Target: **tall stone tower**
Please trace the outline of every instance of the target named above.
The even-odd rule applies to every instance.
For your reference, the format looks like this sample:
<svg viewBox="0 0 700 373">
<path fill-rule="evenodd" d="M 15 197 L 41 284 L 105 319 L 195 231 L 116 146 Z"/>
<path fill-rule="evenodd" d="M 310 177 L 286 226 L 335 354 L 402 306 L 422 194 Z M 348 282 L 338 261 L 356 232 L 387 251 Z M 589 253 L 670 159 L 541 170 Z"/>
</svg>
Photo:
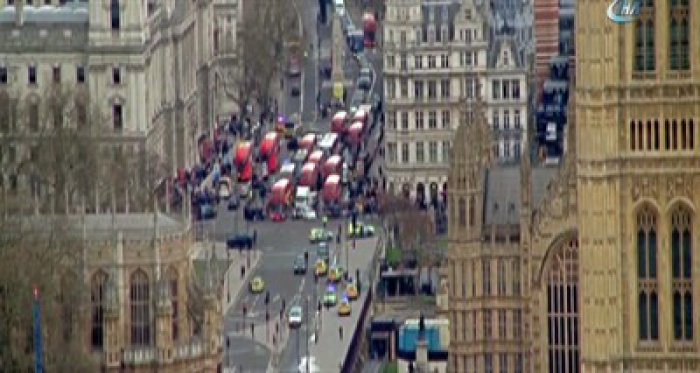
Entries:
<svg viewBox="0 0 700 373">
<path fill-rule="evenodd" d="M 699 69 L 700 45 L 698 38 L 690 37 L 691 26 L 700 20 L 700 9 L 694 1 L 682 0 L 662 1 L 642 0 L 640 13 L 634 21 L 623 25 L 614 23 L 605 15 L 610 1 L 578 0 L 576 4 L 576 51 L 577 59 L 575 100 L 579 236 L 580 240 L 580 312 L 581 372 L 698 371 L 700 358 L 697 332 L 699 286 L 698 257 L 693 250 L 699 221 L 695 215 L 700 193 L 700 177 L 697 118 L 700 108 L 700 76 L 690 73 Z"/>
</svg>

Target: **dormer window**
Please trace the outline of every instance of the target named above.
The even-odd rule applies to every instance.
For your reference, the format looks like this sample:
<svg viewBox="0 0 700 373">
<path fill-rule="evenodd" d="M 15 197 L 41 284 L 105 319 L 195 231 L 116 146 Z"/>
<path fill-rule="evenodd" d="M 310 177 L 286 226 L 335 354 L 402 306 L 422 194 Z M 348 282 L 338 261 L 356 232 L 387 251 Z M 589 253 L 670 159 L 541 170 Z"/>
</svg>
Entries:
<svg viewBox="0 0 700 373">
<path fill-rule="evenodd" d="M 509 64 L 509 55 L 507 51 L 504 51 L 503 56 L 503 62 L 504 66 L 508 66 Z"/>
<path fill-rule="evenodd" d="M 110 10 L 111 16 L 111 26 L 112 30 L 116 30 L 115 31 L 120 29 L 120 13 L 119 0 L 111 0 Z"/>
<path fill-rule="evenodd" d="M 8 71 L 7 67 L 3 66 L 0 66 L 0 84 L 7 84 L 8 82 Z"/>
<path fill-rule="evenodd" d="M 59 65 L 54 65 L 53 68 L 52 72 L 53 82 L 56 84 L 60 84 L 61 82 L 61 69 Z"/>
</svg>

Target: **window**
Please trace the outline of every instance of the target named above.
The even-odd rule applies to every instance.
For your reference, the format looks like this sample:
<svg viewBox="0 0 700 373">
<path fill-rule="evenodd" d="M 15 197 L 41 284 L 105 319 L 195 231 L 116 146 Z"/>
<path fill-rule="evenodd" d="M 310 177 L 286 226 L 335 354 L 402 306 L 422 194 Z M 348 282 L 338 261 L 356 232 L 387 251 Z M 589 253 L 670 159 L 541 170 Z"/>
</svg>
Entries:
<svg viewBox="0 0 700 373">
<path fill-rule="evenodd" d="M 500 126 L 499 121 L 500 112 L 496 109 L 494 109 L 492 113 L 492 125 L 493 129 L 499 129 Z"/>
<path fill-rule="evenodd" d="M 179 317 L 179 302 L 178 298 L 179 292 L 178 276 L 177 272 L 174 268 L 170 268 L 168 276 L 169 284 L 169 294 L 170 296 L 172 313 L 171 318 L 171 331 L 173 340 L 176 341 L 179 339 L 179 326 L 180 322 Z"/>
<path fill-rule="evenodd" d="M 386 62 L 387 68 L 393 69 L 396 65 L 395 56 L 393 55 L 389 55 L 387 56 L 387 60 Z"/>
<path fill-rule="evenodd" d="M 499 260 L 497 270 L 498 283 L 497 294 L 500 295 L 506 295 L 506 271 L 505 264 L 506 263 L 501 260 Z"/>
<path fill-rule="evenodd" d="M 442 55 L 441 56 L 441 68 L 449 68 L 449 55 L 444 54 Z"/>
<path fill-rule="evenodd" d="M 466 59 L 466 64 L 467 66 L 471 66 L 474 64 L 474 60 L 475 60 L 473 52 L 467 52 L 465 57 Z"/>
<path fill-rule="evenodd" d="M 467 78 L 465 81 L 465 94 L 466 98 L 471 99 L 475 97 L 474 90 L 475 92 L 475 87 L 474 80 L 471 78 Z"/>
<path fill-rule="evenodd" d="M 417 142 L 416 145 L 416 162 L 419 163 L 423 163 L 425 162 L 424 153 L 424 143 L 422 142 Z"/>
<path fill-rule="evenodd" d="M 31 103 L 29 106 L 29 127 L 31 132 L 38 132 L 39 130 L 39 104 L 37 103 Z"/>
<path fill-rule="evenodd" d="M 451 127 L 451 113 L 449 110 L 445 110 L 441 112 L 442 128 L 445 129 L 450 129 Z"/>
<path fill-rule="evenodd" d="M 471 43 L 473 39 L 472 38 L 472 31 L 471 29 L 467 29 L 465 35 L 467 43 Z"/>
<path fill-rule="evenodd" d="M 504 80 L 502 83 L 502 97 L 505 101 L 506 100 L 510 98 L 510 83 L 508 80 Z"/>
<path fill-rule="evenodd" d="M 442 144 L 442 162 L 447 163 L 450 161 L 450 145 L 449 141 L 443 141 Z"/>
<path fill-rule="evenodd" d="M 578 243 L 576 238 L 571 238 L 556 249 L 551 259 L 550 268 L 546 278 L 547 290 L 547 324 L 549 367 L 549 372 L 566 373 L 580 373 L 579 327 L 578 254 Z"/>
<path fill-rule="evenodd" d="M 523 357 L 522 353 L 518 353 L 516 356 L 515 369 L 515 373 L 523 373 L 524 368 Z"/>
<path fill-rule="evenodd" d="M 85 83 L 85 68 L 82 66 L 78 66 L 76 70 L 76 79 L 79 84 Z"/>
<path fill-rule="evenodd" d="M 396 163 L 397 159 L 397 148 L 396 143 L 390 142 L 391 143 L 387 143 L 387 147 L 388 159 L 389 163 Z"/>
<path fill-rule="evenodd" d="M 483 328 L 484 340 L 488 340 L 492 339 L 492 310 L 488 309 L 487 309 L 483 311 Z"/>
<path fill-rule="evenodd" d="M 436 56 L 432 55 L 429 55 L 428 58 L 428 68 L 431 69 L 435 69 L 437 66 L 436 60 Z"/>
<path fill-rule="evenodd" d="M 131 346 L 149 346 L 151 343 L 151 326 L 150 291 L 149 280 L 145 272 L 138 270 L 131 275 L 130 282 L 130 305 L 131 327 Z"/>
<path fill-rule="evenodd" d="M 392 111 L 387 111 L 386 117 L 387 115 L 387 121 L 391 129 L 396 130 L 397 128 L 397 119 L 396 112 Z"/>
<path fill-rule="evenodd" d="M 52 69 L 52 79 L 53 83 L 58 84 L 62 83 L 61 82 L 61 70 L 60 65 L 54 65 Z"/>
<path fill-rule="evenodd" d="M 414 83 L 414 96 L 418 99 L 422 99 L 424 95 L 424 82 L 420 80 L 416 80 Z"/>
<path fill-rule="evenodd" d="M 517 100 L 521 99 L 520 98 L 520 81 L 518 80 L 512 80 L 511 83 L 511 88 L 512 90 L 511 95 L 512 99 Z"/>
<path fill-rule="evenodd" d="M 462 67 L 467 66 L 466 60 L 468 52 L 460 52 L 460 66 Z"/>
<path fill-rule="evenodd" d="M 102 350 L 104 343 L 104 323 L 105 293 L 107 281 L 107 275 L 104 271 L 99 271 L 92 276 L 91 283 L 91 320 L 91 347 L 96 350 Z"/>
<path fill-rule="evenodd" d="M 408 80 L 404 78 L 402 78 L 399 83 L 400 83 L 400 93 L 399 97 L 405 98 L 408 97 Z"/>
<path fill-rule="evenodd" d="M 460 227 L 466 227 L 467 225 L 467 211 L 466 202 L 464 198 L 460 197 L 459 202 L 459 206 L 458 219 Z"/>
<path fill-rule="evenodd" d="M 519 129 L 521 128 L 520 115 L 520 110 L 515 109 L 513 114 L 514 126 L 515 129 Z"/>
<path fill-rule="evenodd" d="M 499 372 L 502 373 L 508 373 L 508 363 L 507 354 L 503 353 L 499 354 Z"/>
<path fill-rule="evenodd" d="M 499 100 L 500 98 L 501 88 L 500 81 L 498 80 L 494 80 L 492 83 L 492 96 L 494 100 Z"/>
<path fill-rule="evenodd" d="M 111 29 L 114 30 L 119 30 L 120 28 L 120 9 L 119 0 L 111 0 L 110 10 L 111 22 Z"/>
<path fill-rule="evenodd" d="M 490 353 L 486 353 L 484 356 L 484 372 L 487 373 L 493 373 L 493 367 L 492 354 Z"/>
<path fill-rule="evenodd" d="M 122 105 L 120 104 L 116 104 L 114 105 L 113 106 L 113 128 L 115 131 L 119 131 L 123 130 L 123 118 Z"/>
<path fill-rule="evenodd" d="M 437 98 L 437 82 L 433 80 L 429 81 L 428 82 L 428 96 L 430 99 L 434 99 Z"/>
<path fill-rule="evenodd" d="M 430 142 L 429 143 L 429 162 L 432 163 L 437 163 L 438 161 L 438 152 L 437 148 L 438 146 L 437 142 L 433 141 L 432 141 Z"/>
<path fill-rule="evenodd" d="M 441 97 L 445 98 L 449 98 L 450 96 L 450 80 L 442 80 L 441 83 Z"/>
<path fill-rule="evenodd" d="M 406 70 L 408 65 L 407 59 L 407 55 L 405 53 L 400 55 L 400 69 L 402 70 Z"/>
<path fill-rule="evenodd" d="M 1 66 L 0 67 L 0 84 L 7 84 L 8 82 L 8 71 L 7 67 Z"/>
<path fill-rule="evenodd" d="M 396 93 L 396 88 L 395 81 L 392 79 L 385 79 L 387 99 L 388 98 L 393 100 L 396 96 L 395 91 Z"/>
<path fill-rule="evenodd" d="M 506 339 L 507 322 L 506 315 L 506 310 L 498 310 L 498 320 L 499 338 L 502 339 Z"/>
<path fill-rule="evenodd" d="M 483 280 L 482 289 L 482 295 L 487 295 L 485 296 L 491 295 L 491 278 L 490 263 L 487 259 L 482 262 L 482 275 L 483 277 L 482 282 Z"/>
<path fill-rule="evenodd" d="M 407 143 L 403 143 L 401 149 L 402 154 L 401 155 L 402 159 L 402 163 L 409 163 L 409 146 Z"/>
<path fill-rule="evenodd" d="M 113 67 L 112 72 L 112 78 L 113 84 L 117 85 L 121 84 L 121 72 L 119 68 L 120 67 Z"/>
<path fill-rule="evenodd" d="M 425 129 L 424 128 L 424 116 L 422 111 L 418 111 L 416 112 L 415 113 L 415 125 L 416 129 L 421 130 Z"/>
<path fill-rule="evenodd" d="M 423 67 L 422 61 L 423 59 L 421 55 L 416 55 L 414 58 L 414 62 L 416 70 L 417 69 L 422 69 Z"/>
<path fill-rule="evenodd" d="M 513 338 L 515 339 L 519 339 L 521 338 L 522 330 L 522 311 L 518 309 L 513 311 Z"/>
<path fill-rule="evenodd" d="M 669 50 L 670 66 L 671 70 L 690 70 L 689 35 L 689 0 L 671 0 L 670 10 L 670 39 Z"/>
<path fill-rule="evenodd" d="M 37 70 L 36 66 L 32 65 L 28 66 L 28 84 L 33 85 L 37 84 Z"/>
<path fill-rule="evenodd" d="M 647 0 L 642 2 L 640 10 L 640 14 L 635 23 L 634 69 L 641 72 L 646 71 L 655 71 L 655 52 L 654 7 L 653 1 Z"/>
<path fill-rule="evenodd" d="M 503 115 L 503 126 L 506 130 L 510 128 L 510 114 L 509 110 L 504 110 Z"/>
<path fill-rule="evenodd" d="M 404 130 L 408 130 L 409 126 L 409 116 L 408 112 L 401 112 L 401 129 Z"/>
<path fill-rule="evenodd" d="M 688 209 L 683 206 L 679 206 L 672 214 L 671 219 L 671 253 L 672 275 L 673 305 L 673 330 L 674 340 L 685 341 L 693 340 L 692 299 L 692 222 L 691 214 Z"/>
<path fill-rule="evenodd" d="M 475 211 L 476 209 L 476 201 L 474 197 L 472 196 L 469 201 L 469 226 L 472 227 L 475 225 L 476 221 Z"/>
<path fill-rule="evenodd" d="M 637 251 L 637 272 L 639 293 L 638 297 L 639 327 L 639 339 L 642 341 L 657 341 L 659 336 L 658 333 L 658 295 L 657 290 L 658 286 L 657 275 L 657 230 L 656 226 L 657 222 L 655 213 L 649 206 L 645 206 L 638 212 L 637 219 L 637 235 L 636 239 Z"/>
<path fill-rule="evenodd" d="M 435 111 L 429 111 L 428 114 L 428 125 L 429 129 L 436 129 L 437 127 L 437 112 Z"/>
</svg>

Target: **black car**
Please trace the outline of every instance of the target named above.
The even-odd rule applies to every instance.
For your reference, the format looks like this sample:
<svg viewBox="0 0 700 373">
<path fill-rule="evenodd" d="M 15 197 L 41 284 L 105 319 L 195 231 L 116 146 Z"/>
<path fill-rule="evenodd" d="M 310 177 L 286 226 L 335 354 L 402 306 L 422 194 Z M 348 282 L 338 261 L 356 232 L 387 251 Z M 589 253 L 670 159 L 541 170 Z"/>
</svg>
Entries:
<svg viewBox="0 0 700 373">
<path fill-rule="evenodd" d="M 240 202 L 240 197 L 234 194 L 229 198 L 228 205 L 228 210 L 231 211 L 235 211 L 239 208 Z"/>
<path fill-rule="evenodd" d="M 256 207 L 249 205 L 247 205 L 244 210 L 244 218 L 248 221 L 253 221 L 258 220 L 262 221 L 265 220 L 265 215 L 262 207 Z"/>
<path fill-rule="evenodd" d="M 227 239 L 227 247 L 234 249 L 238 248 L 239 249 L 251 249 L 253 245 L 254 241 L 252 236 L 248 234 L 237 234 Z"/>
<path fill-rule="evenodd" d="M 303 255 L 298 255 L 300 256 L 297 256 L 294 262 L 294 273 L 295 275 L 300 274 L 305 275 L 307 272 L 307 266 L 306 261 Z"/>
</svg>

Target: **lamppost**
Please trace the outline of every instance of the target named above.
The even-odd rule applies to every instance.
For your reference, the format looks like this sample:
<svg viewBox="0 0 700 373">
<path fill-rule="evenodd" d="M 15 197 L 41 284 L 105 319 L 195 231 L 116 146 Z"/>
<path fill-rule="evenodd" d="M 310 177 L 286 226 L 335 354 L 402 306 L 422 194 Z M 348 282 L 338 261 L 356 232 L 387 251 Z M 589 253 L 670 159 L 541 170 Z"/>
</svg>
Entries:
<svg viewBox="0 0 700 373">
<path fill-rule="evenodd" d="M 309 332 L 310 328 L 309 305 L 309 300 L 310 296 L 307 296 L 306 305 L 306 317 L 307 321 L 306 336 L 306 373 L 310 373 L 310 350 L 309 341 L 310 337 Z"/>
</svg>

